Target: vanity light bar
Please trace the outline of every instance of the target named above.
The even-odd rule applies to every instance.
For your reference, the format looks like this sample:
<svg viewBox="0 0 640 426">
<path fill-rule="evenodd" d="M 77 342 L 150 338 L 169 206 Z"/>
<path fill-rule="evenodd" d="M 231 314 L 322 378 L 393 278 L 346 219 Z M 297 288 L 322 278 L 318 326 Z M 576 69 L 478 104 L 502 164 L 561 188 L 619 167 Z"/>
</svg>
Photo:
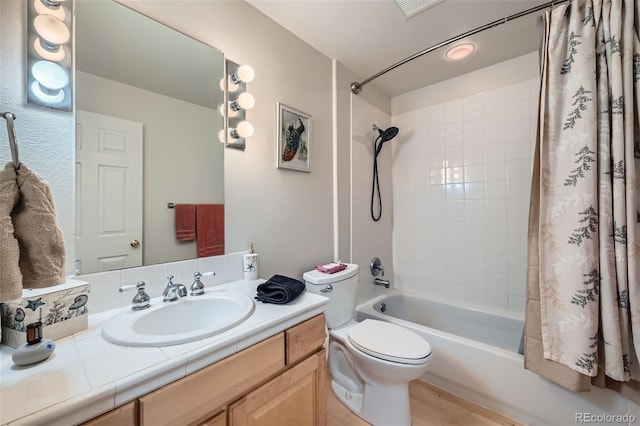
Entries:
<svg viewBox="0 0 640 426">
<path fill-rule="evenodd" d="M 225 102 L 221 107 L 220 112 L 225 116 L 225 129 L 219 133 L 219 139 L 229 148 L 244 150 L 246 145 L 246 139 L 252 136 L 254 132 L 254 126 L 246 118 L 246 112 L 255 106 L 255 97 L 247 91 L 247 83 L 251 82 L 255 77 L 255 73 L 252 67 L 245 65 L 239 65 L 231 61 L 226 60 L 226 75 L 229 76 L 220 83 L 226 83 L 225 92 Z"/>
<path fill-rule="evenodd" d="M 73 0 L 28 0 L 28 19 L 27 34 L 28 38 L 27 49 L 27 102 L 32 104 L 67 111 L 72 111 L 72 90 L 73 60 L 72 56 Z"/>
</svg>

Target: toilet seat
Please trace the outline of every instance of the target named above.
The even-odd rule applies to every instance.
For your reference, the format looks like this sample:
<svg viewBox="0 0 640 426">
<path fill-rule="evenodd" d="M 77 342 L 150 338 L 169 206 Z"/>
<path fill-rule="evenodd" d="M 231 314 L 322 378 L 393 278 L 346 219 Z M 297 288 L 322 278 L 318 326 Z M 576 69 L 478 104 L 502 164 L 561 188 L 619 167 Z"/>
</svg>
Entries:
<svg viewBox="0 0 640 426">
<path fill-rule="evenodd" d="M 418 365 L 428 363 L 432 352 L 429 343 L 416 333 L 406 328 L 387 322 L 377 320 L 367 319 L 350 328 L 348 332 L 349 342 L 358 350 L 368 355 L 388 361 L 397 363 Z"/>
</svg>

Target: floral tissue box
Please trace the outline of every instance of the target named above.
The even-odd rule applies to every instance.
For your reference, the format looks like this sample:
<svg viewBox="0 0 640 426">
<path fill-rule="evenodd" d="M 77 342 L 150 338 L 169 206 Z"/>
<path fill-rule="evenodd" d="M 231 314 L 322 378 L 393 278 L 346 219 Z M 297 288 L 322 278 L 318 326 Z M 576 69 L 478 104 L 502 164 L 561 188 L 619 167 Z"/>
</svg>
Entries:
<svg viewBox="0 0 640 426">
<path fill-rule="evenodd" d="M 26 342 L 26 325 L 40 321 L 42 323 L 43 337 L 56 340 L 86 329 L 88 325 L 88 312 L 87 303 L 89 299 L 90 286 L 88 282 L 69 279 L 66 283 L 59 285 L 41 289 L 27 289 L 23 290 L 22 298 L 13 301 L 0 304 L 0 310 L 2 329 L 2 343 L 15 348 Z"/>
</svg>

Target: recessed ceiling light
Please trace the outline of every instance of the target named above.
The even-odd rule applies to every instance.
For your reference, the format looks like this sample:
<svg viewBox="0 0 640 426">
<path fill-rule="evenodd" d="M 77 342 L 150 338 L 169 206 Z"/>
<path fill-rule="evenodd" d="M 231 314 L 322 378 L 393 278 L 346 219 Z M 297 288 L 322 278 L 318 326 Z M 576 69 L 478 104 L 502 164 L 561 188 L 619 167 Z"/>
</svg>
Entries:
<svg viewBox="0 0 640 426">
<path fill-rule="evenodd" d="M 475 48 L 474 44 L 468 43 L 464 43 L 451 47 L 446 53 L 447 58 L 454 60 L 459 60 L 463 59 L 473 52 Z"/>
</svg>

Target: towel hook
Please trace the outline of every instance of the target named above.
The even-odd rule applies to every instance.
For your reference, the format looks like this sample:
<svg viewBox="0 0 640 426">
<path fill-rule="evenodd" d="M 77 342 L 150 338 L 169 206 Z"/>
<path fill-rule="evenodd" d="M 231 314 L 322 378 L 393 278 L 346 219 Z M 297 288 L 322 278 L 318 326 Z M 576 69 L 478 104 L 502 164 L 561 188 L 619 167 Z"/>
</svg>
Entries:
<svg viewBox="0 0 640 426">
<path fill-rule="evenodd" d="M 16 118 L 15 114 L 9 112 L 5 112 L 1 114 L 5 119 L 7 123 L 7 129 L 10 147 L 11 155 L 14 165 L 14 166 L 17 171 L 20 167 L 18 147 L 16 141 L 14 122 Z"/>
</svg>

